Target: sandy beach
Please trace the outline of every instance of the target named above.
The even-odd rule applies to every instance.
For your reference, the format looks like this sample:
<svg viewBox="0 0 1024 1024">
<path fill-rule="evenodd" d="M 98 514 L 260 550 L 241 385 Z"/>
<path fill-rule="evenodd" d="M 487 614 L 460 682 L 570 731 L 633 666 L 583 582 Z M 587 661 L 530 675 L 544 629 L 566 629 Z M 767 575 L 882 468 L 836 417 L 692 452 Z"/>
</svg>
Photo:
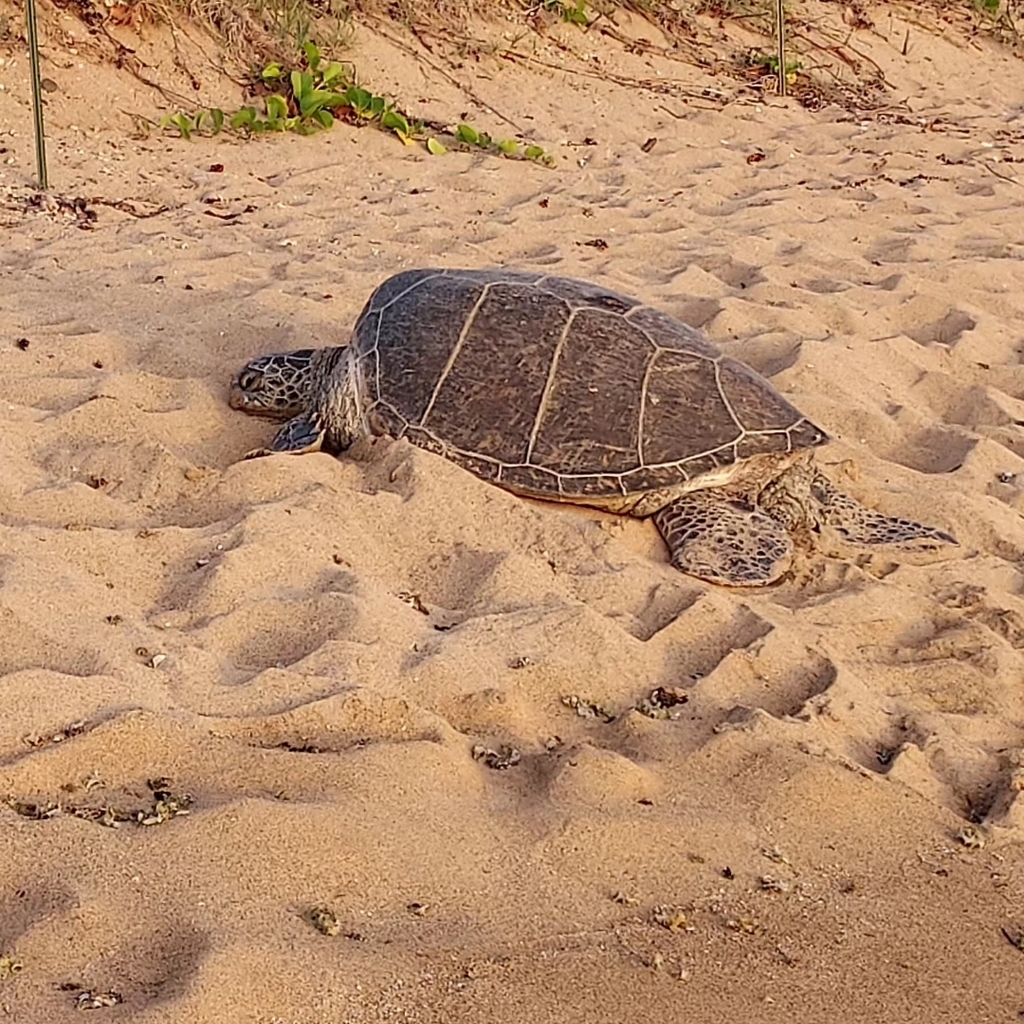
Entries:
<svg viewBox="0 0 1024 1024">
<path fill-rule="evenodd" d="M 519 128 L 555 157 L 555 167 L 454 151 L 438 157 L 369 127 L 245 140 L 134 133 L 132 118 L 168 110 L 156 92 L 93 54 L 82 22 L 47 5 L 44 40 L 51 195 L 35 199 L 30 96 L 19 8 L 10 6 L 12 33 L 0 46 L 0 1021 L 38 1024 L 87 1019 L 149 1023 L 463 1022 L 1013 1022 L 1024 1010 L 1024 262 L 1024 63 L 992 40 L 929 32 L 890 9 L 850 33 L 888 81 L 889 104 L 858 112 L 828 101 L 815 108 L 565 24 L 538 38 L 534 61 L 453 59 L 394 26 L 356 25 L 343 54 L 367 81 L 433 120 Z M 518 267 L 589 279 L 675 315 L 757 370 L 835 439 L 818 460 L 859 501 L 952 531 L 960 546 L 932 560 L 802 549 L 781 583 L 752 591 L 712 586 L 676 571 L 652 522 L 517 498 L 406 442 L 366 441 L 341 458 L 322 453 L 244 461 L 276 428 L 227 407 L 228 381 L 246 360 L 266 352 L 344 343 L 369 293 L 393 272 L 422 267 Z M 169 35 L 150 27 L 137 45 L 150 77 L 179 92 L 191 88 L 159 54 Z M 656 29 L 626 18 L 620 29 L 661 45 Z M 191 93 L 206 103 L 232 100 L 224 83 Z M 675 707 L 651 710 L 659 687 L 679 695 Z M 820 13 L 842 26 L 842 5 L 822 3 Z"/>
</svg>

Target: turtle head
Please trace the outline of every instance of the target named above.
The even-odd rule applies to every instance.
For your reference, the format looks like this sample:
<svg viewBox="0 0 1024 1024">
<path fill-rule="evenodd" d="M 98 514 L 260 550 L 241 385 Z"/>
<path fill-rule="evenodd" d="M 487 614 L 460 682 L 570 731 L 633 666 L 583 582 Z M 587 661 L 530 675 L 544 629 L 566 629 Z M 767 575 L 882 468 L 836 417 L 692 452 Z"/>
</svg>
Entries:
<svg viewBox="0 0 1024 1024">
<path fill-rule="evenodd" d="M 228 401 L 232 408 L 254 415 L 281 420 L 288 420 L 308 410 L 313 349 L 262 356 L 247 363 L 231 382 Z"/>
</svg>

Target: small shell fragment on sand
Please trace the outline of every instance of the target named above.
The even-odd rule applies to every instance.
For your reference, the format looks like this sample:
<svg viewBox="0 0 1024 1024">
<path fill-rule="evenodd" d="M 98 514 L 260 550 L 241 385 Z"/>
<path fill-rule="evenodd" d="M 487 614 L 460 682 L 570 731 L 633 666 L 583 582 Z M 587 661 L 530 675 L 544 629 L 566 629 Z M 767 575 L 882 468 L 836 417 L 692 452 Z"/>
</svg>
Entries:
<svg viewBox="0 0 1024 1024">
<path fill-rule="evenodd" d="M 473 760 L 482 760 L 487 767 L 496 770 L 505 770 L 512 767 L 520 762 L 522 756 L 520 750 L 508 745 L 501 745 L 496 751 L 481 744 L 476 744 L 472 750 Z"/>
<path fill-rule="evenodd" d="M 648 717 L 655 719 L 676 719 L 682 714 L 681 707 L 689 702 L 689 695 L 681 688 L 659 686 L 651 691 L 648 697 L 641 700 L 636 706 L 636 710 Z"/>
<path fill-rule="evenodd" d="M 652 920 L 657 924 L 670 931 L 675 932 L 683 931 L 692 932 L 696 930 L 690 923 L 686 912 L 682 907 L 664 904 L 658 904 L 652 910 Z"/>
<path fill-rule="evenodd" d="M 23 970 L 23 965 L 20 960 L 10 955 L 0 955 L 0 982 L 19 973 Z"/>
<path fill-rule="evenodd" d="M 341 926 L 335 913 L 327 907 L 319 906 L 309 910 L 306 917 L 310 924 L 318 931 L 325 935 L 333 937 L 340 934 Z"/>
<path fill-rule="evenodd" d="M 610 723 L 614 721 L 616 716 L 600 704 L 575 694 L 561 696 L 561 704 L 573 709 L 580 718 L 593 718 L 605 723 Z"/>
<path fill-rule="evenodd" d="M 106 1008 L 118 1005 L 123 1002 L 122 996 L 115 991 L 97 992 L 90 990 L 80 991 L 75 1001 L 75 1008 L 81 1010 L 90 1010 Z"/>
<path fill-rule="evenodd" d="M 965 823 L 956 834 L 957 841 L 966 848 L 970 850 L 979 850 L 984 848 L 987 844 L 987 836 L 983 830 L 971 823 Z"/>
</svg>

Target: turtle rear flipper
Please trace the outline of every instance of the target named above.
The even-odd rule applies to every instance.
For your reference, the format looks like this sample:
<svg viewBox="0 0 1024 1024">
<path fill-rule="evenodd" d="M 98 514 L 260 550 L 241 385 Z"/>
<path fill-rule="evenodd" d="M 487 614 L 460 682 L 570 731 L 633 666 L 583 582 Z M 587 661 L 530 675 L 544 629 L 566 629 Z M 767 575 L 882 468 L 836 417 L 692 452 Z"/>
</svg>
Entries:
<svg viewBox="0 0 1024 1024">
<path fill-rule="evenodd" d="M 243 457 L 247 459 L 278 453 L 302 454 L 321 450 L 326 431 L 320 416 L 314 413 L 308 413 L 290 419 L 276 434 L 269 448 L 253 449 Z"/>
<path fill-rule="evenodd" d="M 908 552 L 928 552 L 959 544 L 953 536 L 941 530 L 901 517 L 890 517 L 865 506 L 837 489 L 819 472 L 812 482 L 812 494 L 820 505 L 820 517 L 822 524 L 829 526 L 844 540 L 850 543 L 874 547 L 885 546 Z"/>
<path fill-rule="evenodd" d="M 783 525 L 763 512 L 716 496 L 707 491 L 696 491 L 681 496 L 654 514 L 653 519 L 669 547 L 672 564 L 679 570 L 709 582 L 734 586 L 760 586 L 776 581 L 787 569 L 792 551 L 792 542 Z"/>
</svg>

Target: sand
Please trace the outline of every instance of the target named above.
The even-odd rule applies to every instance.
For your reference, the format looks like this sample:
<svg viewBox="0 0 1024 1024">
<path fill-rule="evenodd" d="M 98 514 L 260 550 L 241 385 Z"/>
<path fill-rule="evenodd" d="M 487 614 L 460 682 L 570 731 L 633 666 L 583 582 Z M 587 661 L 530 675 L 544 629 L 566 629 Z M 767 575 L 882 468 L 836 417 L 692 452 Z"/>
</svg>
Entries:
<svg viewBox="0 0 1024 1024">
<path fill-rule="evenodd" d="M 1024 955 L 1012 942 L 1024 925 L 1024 690 L 1024 366 L 1023 67 L 1002 50 L 914 31 L 906 58 L 902 22 L 857 37 L 893 83 L 893 112 L 861 116 L 741 93 L 722 108 L 555 71 L 485 60 L 448 73 L 555 153 L 557 170 L 457 152 L 438 159 L 370 129 L 259 141 L 132 139 L 118 110 L 153 112 L 155 94 L 69 43 L 48 42 L 50 159 L 55 194 L 131 202 L 136 215 L 96 201 L 86 230 L 72 212 L 21 209 L 34 175 L 24 54 L 10 43 L 0 73 L 0 221 L 0 796 L 0 1019 L 57 1024 L 98 1002 L 95 1019 L 138 1022 L 587 1021 L 1010 1022 L 1024 1010 Z M 673 570 L 653 524 L 519 500 L 406 443 L 364 443 L 349 455 L 239 461 L 274 428 L 227 408 L 229 375 L 256 353 L 343 342 L 366 297 L 389 273 L 424 265 L 544 268 L 627 291 L 690 322 L 760 371 L 835 438 L 821 464 L 858 499 L 953 530 L 960 548 L 924 562 L 809 549 L 779 585 L 753 592 L 709 586 Z M 366 27 L 349 44 L 363 76 L 435 117 L 493 120 L 448 79 Z M 674 62 L 624 53 L 602 41 L 604 67 L 678 79 L 695 92 L 724 84 Z M 672 718 L 651 718 L 636 708 L 658 687 L 683 691 Z M 522 758 L 502 771 L 472 751 L 508 747 Z M 328 936 L 309 922 L 315 907 L 330 909 Z"/>
</svg>

